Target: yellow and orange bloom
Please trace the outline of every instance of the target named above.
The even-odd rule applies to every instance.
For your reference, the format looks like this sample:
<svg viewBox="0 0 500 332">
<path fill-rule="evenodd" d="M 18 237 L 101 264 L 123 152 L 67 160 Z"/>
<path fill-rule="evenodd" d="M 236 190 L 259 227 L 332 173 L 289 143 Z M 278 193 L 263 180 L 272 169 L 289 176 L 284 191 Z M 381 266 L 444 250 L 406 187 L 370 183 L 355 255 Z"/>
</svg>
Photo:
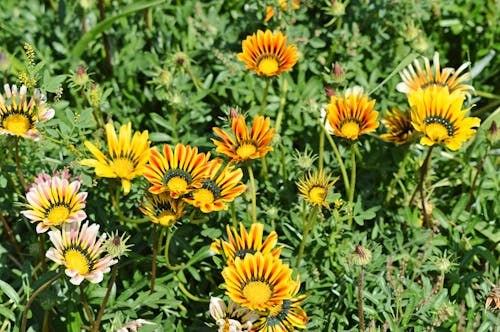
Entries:
<svg viewBox="0 0 500 332">
<path fill-rule="evenodd" d="M 270 128 L 270 117 L 256 116 L 253 123 L 251 130 L 248 129 L 243 115 L 239 115 L 232 119 L 232 135 L 227 133 L 221 129 L 216 127 L 212 128 L 214 132 L 222 141 L 211 139 L 216 146 L 216 151 L 230 157 L 232 162 L 244 162 L 248 160 L 264 157 L 268 152 L 273 150 L 273 147 L 269 145 L 271 142 L 275 133 L 274 128 Z"/>
<path fill-rule="evenodd" d="M 392 142 L 399 145 L 407 143 L 413 141 L 417 136 L 414 128 L 411 122 L 411 115 L 409 111 L 402 112 L 397 108 L 393 106 L 392 111 L 387 111 L 385 115 L 381 117 L 381 121 L 386 128 L 387 128 L 389 132 L 380 135 L 381 138 L 389 142 Z"/>
<path fill-rule="evenodd" d="M 181 199 L 174 199 L 167 193 L 156 194 L 144 195 L 145 200 L 141 202 L 140 210 L 144 214 L 154 223 L 167 227 L 171 226 L 185 214 L 185 202 Z"/>
<path fill-rule="evenodd" d="M 109 255 L 100 256 L 105 253 L 104 244 L 106 237 L 105 233 L 98 239 L 99 224 L 91 224 L 90 227 L 87 221 L 80 227 L 80 223 L 64 224 L 61 230 L 54 228 L 48 233 L 51 241 L 54 246 L 47 250 L 46 257 L 60 265 L 64 265 L 66 275 L 70 278 L 70 282 L 75 285 L 80 285 L 85 278 L 92 283 L 98 283 L 102 281 L 104 273 L 110 272 L 110 267 L 118 262 Z"/>
<path fill-rule="evenodd" d="M 294 282 L 291 278 L 292 271 L 287 264 L 284 264 L 270 253 L 263 255 L 260 251 L 253 254 L 248 254 L 242 259 L 238 257 L 235 259 L 234 263 L 224 268 L 222 275 L 225 281 L 226 294 L 234 301 L 252 310 L 265 311 L 283 303 L 284 300 L 289 298 L 291 289 L 295 286 Z"/>
<path fill-rule="evenodd" d="M 255 71 L 258 75 L 271 76 L 279 75 L 283 72 L 291 69 L 295 64 L 299 57 L 297 53 L 297 47 L 293 45 L 287 45 L 287 37 L 280 32 L 273 33 L 269 30 L 264 31 L 258 30 L 257 33 L 247 37 L 242 43 L 242 52 L 237 55 L 238 59 L 246 64 L 248 70 Z"/>
<path fill-rule="evenodd" d="M 214 241 L 211 246 L 211 250 L 218 254 L 223 254 L 228 265 L 234 263 L 235 259 L 238 257 L 242 259 L 248 254 L 253 254 L 260 252 L 265 255 L 269 253 L 275 258 L 279 258 L 282 246 L 275 248 L 278 240 L 277 232 L 272 231 L 263 242 L 264 225 L 261 223 L 256 223 L 252 224 L 249 231 L 246 230 L 242 223 L 240 223 L 240 232 L 238 233 L 237 229 L 228 225 L 226 227 L 228 242 L 221 240 Z"/>
<path fill-rule="evenodd" d="M 307 296 L 305 295 L 296 296 L 300 287 L 300 278 L 295 283 L 290 292 L 290 297 L 284 300 L 282 304 L 277 305 L 273 307 L 267 312 L 262 314 L 258 321 L 254 323 L 254 330 L 257 332 L 266 332 L 270 331 L 277 332 L 284 332 L 293 331 L 296 329 L 305 329 L 308 318 L 306 312 L 299 306 Z"/>
<path fill-rule="evenodd" d="M 459 76 L 469 65 L 469 63 L 462 64 L 456 71 L 452 68 L 443 68 L 441 71 L 439 60 L 439 55 L 436 51 L 433 58 L 434 70 L 434 74 L 432 71 L 429 59 L 423 56 L 425 69 L 423 70 L 418 60 L 414 61 L 414 68 L 411 64 L 399 74 L 403 81 L 397 85 L 397 90 L 404 93 L 408 94 L 433 86 L 447 87 L 450 93 L 457 91 L 469 96 L 470 92 L 474 90 L 472 86 L 463 83 L 471 78 L 470 71 Z"/>
<path fill-rule="evenodd" d="M 38 222 L 36 229 L 37 233 L 44 233 L 51 227 L 55 227 L 65 223 L 77 223 L 83 221 L 87 216 L 84 210 L 86 203 L 87 192 L 79 192 L 81 184 L 81 182 L 78 178 L 71 181 L 69 171 L 65 170 L 60 174 L 56 171 L 52 177 L 48 174 L 42 173 L 35 179 L 35 183 L 31 185 L 26 195 L 29 204 L 25 204 L 29 209 L 20 212 L 33 223 Z"/>
<path fill-rule="evenodd" d="M 151 185 L 149 192 L 157 195 L 167 191 L 172 198 L 176 199 L 191 192 L 191 191 L 202 187 L 202 180 L 208 176 L 208 171 L 214 161 L 209 161 L 210 153 L 199 153 L 197 147 L 185 146 L 179 143 L 173 151 L 169 145 L 163 145 L 163 154 L 151 148 L 151 154 L 149 162 L 145 170 L 144 175 Z"/>
<path fill-rule="evenodd" d="M 242 194 L 247 188 L 241 181 L 243 174 L 240 168 L 234 169 L 233 165 L 228 165 L 221 170 L 222 163 L 219 159 L 211 163 L 211 166 L 208 170 L 208 176 L 201 181 L 201 188 L 194 189 L 190 194 L 184 197 L 184 201 L 198 208 L 204 213 L 208 213 L 215 211 L 227 210 L 228 206 L 224 203 L 233 201 L 236 197 Z"/>
<path fill-rule="evenodd" d="M 464 99 L 462 93 L 450 93 L 449 90 L 440 86 L 432 86 L 424 90 L 420 90 L 409 95 L 409 102 L 412 109 L 411 116 L 412 123 L 415 129 L 423 134 L 419 144 L 431 146 L 438 144 L 443 144 L 453 151 L 457 150 L 461 147 L 462 143 L 474 135 L 480 123 L 480 119 L 475 117 L 466 117 L 470 108 L 462 110 L 463 103 Z"/>
<path fill-rule="evenodd" d="M 36 124 L 45 122 L 52 118 L 55 113 L 54 109 L 48 108 L 46 104 L 46 97 L 36 89 L 33 96 L 28 102 L 27 93 L 27 87 L 22 85 L 19 91 L 16 85 L 11 85 L 4 85 L 5 97 L 0 93 L 0 134 L 5 134 L 34 139 L 40 139 L 40 134 L 36 128 Z"/>
<path fill-rule="evenodd" d="M 108 149 L 108 156 L 101 152 L 95 145 L 88 141 L 84 143 L 88 150 L 93 154 L 96 159 L 85 159 L 80 161 L 80 164 L 94 168 L 95 172 L 98 177 L 113 178 L 120 178 L 124 194 L 127 195 L 130 191 L 131 185 L 131 181 L 142 174 L 145 166 L 149 159 L 150 151 L 150 143 L 147 129 L 141 133 L 135 132 L 132 138 L 132 133 L 131 122 L 120 127 L 118 138 L 112 122 L 105 125 Z"/>
<path fill-rule="evenodd" d="M 347 89 L 343 96 L 331 96 L 330 102 L 322 112 L 322 118 L 326 118 L 325 126 L 327 133 L 352 140 L 356 140 L 360 135 L 374 131 L 379 127 L 378 116 L 378 112 L 373 110 L 375 104 L 375 100 L 370 100 L 360 87 L 355 87 L 351 89 Z"/>
<path fill-rule="evenodd" d="M 338 177 L 332 180 L 331 180 L 331 174 L 327 175 L 324 169 L 319 171 L 310 172 L 296 183 L 300 193 L 300 197 L 304 198 L 307 201 L 316 206 L 324 207 L 328 208 L 329 206 L 328 202 L 326 201 L 328 193 L 334 185 L 338 180 Z"/>
</svg>

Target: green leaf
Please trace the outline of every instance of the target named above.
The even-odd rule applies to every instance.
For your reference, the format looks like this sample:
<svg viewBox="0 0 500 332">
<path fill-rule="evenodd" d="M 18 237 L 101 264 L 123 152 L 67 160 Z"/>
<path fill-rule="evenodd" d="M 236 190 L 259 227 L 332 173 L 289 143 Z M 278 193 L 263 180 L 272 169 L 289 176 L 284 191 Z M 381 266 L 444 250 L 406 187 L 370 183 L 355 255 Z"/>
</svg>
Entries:
<svg viewBox="0 0 500 332">
<path fill-rule="evenodd" d="M 92 29 L 82 36 L 73 49 L 72 56 L 76 58 L 79 58 L 87 48 L 89 42 L 93 40 L 98 37 L 101 33 L 109 27 L 116 21 L 126 16 L 145 9 L 159 5 L 165 2 L 165 0 L 159 0 L 153 1 L 148 0 L 136 2 L 124 8 L 123 11 L 100 22 Z"/>
<path fill-rule="evenodd" d="M 15 316 L 13 312 L 9 309 L 3 306 L 0 306 L 0 315 L 1 315 L 7 318 L 8 320 L 15 321 Z"/>
<path fill-rule="evenodd" d="M 381 87 L 395 75 L 401 71 L 414 61 L 418 56 L 418 55 L 414 53 L 410 53 L 407 57 L 405 57 L 397 67 L 379 84 L 368 93 L 370 95 Z"/>
<path fill-rule="evenodd" d="M 95 128 L 96 126 L 96 122 L 94 118 L 90 109 L 83 109 L 78 118 L 77 125 L 78 128 Z"/>
<path fill-rule="evenodd" d="M 12 286 L 11 286 L 4 281 L 2 280 L 0 280 L 0 288 L 3 292 L 10 299 L 17 305 L 19 305 L 19 301 L 20 301 L 19 297 L 17 293 Z"/>
</svg>

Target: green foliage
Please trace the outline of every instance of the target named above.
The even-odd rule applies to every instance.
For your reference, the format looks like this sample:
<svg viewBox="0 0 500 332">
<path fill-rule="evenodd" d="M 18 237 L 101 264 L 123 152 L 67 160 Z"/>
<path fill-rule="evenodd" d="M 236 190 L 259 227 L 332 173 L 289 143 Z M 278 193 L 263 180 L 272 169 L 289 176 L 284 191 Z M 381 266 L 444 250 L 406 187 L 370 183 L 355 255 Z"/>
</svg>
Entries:
<svg viewBox="0 0 500 332">
<path fill-rule="evenodd" d="M 115 179 L 100 178 L 78 161 L 91 156 L 84 144 L 86 140 L 101 148 L 105 141 L 104 125 L 109 121 L 122 124 L 131 120 L 133 131 L 148 130 L 152 146 L 187 144 L 221 157 L 212 145 L 213 127 L 229 130 L 228 111 L 233 108 L 250 119 L 258 114 L 266 88 L 266 79 L 248 71 L 237 58 L 243 40 L 258 29 L 282 30 L 299 49 L 300 59 L 292 70 L 270 80 L 265 113 L 274 125 L 280 109 L 285 112 L 279 133 L 272 142 L 274 150 L 266 156 L 267 178 L 259 159 L 252 164 L 257 179 L 257 217 L 268 233 L 275 229 L 283 247 L 282 258 L 302 280 L 300 294 L 308 294 L 302 305 L 309 318 L 307 325 L 309 331 L 356 331 L 360 328 L 358 310 L 358 282 L 361 269 L 350 260 L 358 242 L 373 252 L 372 261 L 364 267 L 364 320 L 368 331 L 494 331 L 500 324 L 499 312 L 483 308 L 490 291 L 500 280 L 500 144 L 491 138 L 491 123 L 500 124 L 498 34 L 498 4 L 495 0 L 423 1 L 301 1 L 299 9 L 282 10 L 277 1 L 58 0 L 36 1 L 1 0 L 0 5 L 0 76 L 4 84 L 20 84 L 19 73 L 33 74 L 56 117 L 37 126 L 43 139 L 36 141 L 0 135 L 0 219 L 0 330 L 18 331 L 29 297 L 57 273 L 41 266 L 41 238 L 21 212 L 27 202 L 19 175 L 20 167 L 28 184 L 41 172 L 49 173 L 67 167 L 82 179 L 84 190 L 88 192 L 86 211 L 89 220 L 101 225 L 101 232 L 119 231 L 130 235 L 131 254 L 120 259 L 102 319 L 102 331 L 113 331 L 133 320 L 144 319 L 157 325 L 144 325 L 139 331 L 209 331 L 215 328 L 206 302 L 213 296 L 223 297 L 222 259 L 208 249 L 214 239 L 226 238 L 226 226 L 236 220 L 251 225 L 251 196 L 247 191 L 235 200 L 234 209 L 206 215 L 198 212 L 186 216 L 173 227 L 170 247 L 159 247 L 154 293 L 151 288 L 154 227 L 138 209 L 149 184 L 143 177 L 134 179 L 131 193 L 114 202 L 120 183 Z M 359 84 L 377 101 L 375 108 L 382 114 L 391 107 L 408 108 L 405 96 L 395 90 L 399 71 L 421 55 L 431 58 L 437 50 L 443 66 L 456 68 L 470 60 L 476 93 L 467 102 L 472 115 L 482 118 L 476 135 L 457 152 L 435 147 L 426 187 L 432 227 L 423 227 L 419 205 L 409 206 L 427 150 L 418 144 L 395 145 L 382 141 L 376 134 L 364 135 L 358 145 L 356 191 L 351 205 L 342 177 L 328 195 L 329 209 L 321 209 L 306 239 L 302 236 L 311 207 L 299 197 L 296 182 L 315 167 L 300 168 L 296 154 L 311 150 L 317 158 L 320 148 L 319 112 L 328 102 L 325 86 L 338 92 Z M 27 317 L 31 331 L 79 331 L 91 325 L 79 289 L 64 276 L 37 296 Z M 108 272 L 100 284 L 83 283 L 84 293 L 95 319 L 112 279 Z M 323 155 L 324 169 L 341 177 L 339 161 L 326 140 Z M 350 171 L 350 146 L 335 138 L 340 153 Z M 24 56 L 25 41 L 35 50 L 35 65 L 32 69 Z M 277 9 L 274 17 L 264 23 L 266 5 Z M 337 61 L 346 75 L 339 79 L 332 70 Z M 296 262 L 301 241 L 306 245 L 301 261 Z M 157 236 L 165 240 L 167 230 L 158 228 Z M 45 234 L 45 249 L 52 245 Z M 243 182 L 250 185 L 245 168 Z"/>
</svg>

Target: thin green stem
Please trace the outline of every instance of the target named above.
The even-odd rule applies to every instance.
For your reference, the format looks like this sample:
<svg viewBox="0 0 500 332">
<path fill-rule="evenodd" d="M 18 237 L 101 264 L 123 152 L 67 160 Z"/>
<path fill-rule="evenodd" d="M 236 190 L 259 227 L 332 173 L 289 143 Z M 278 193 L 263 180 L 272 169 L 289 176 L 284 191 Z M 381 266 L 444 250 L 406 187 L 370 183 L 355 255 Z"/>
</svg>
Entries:
<svg viewBox="0 0 500 332">
<path fill-rule="evenodd" d="M 20 163 L 19 150 L 19 139 L 16 135 L 14 142 L 15 140 L 15 158 L 16 166 L 20 182 L 25 192 L 26 191 L 27 191 L 29 187 L 29 186 L 26 182 L 23 173 Z"/>
<path fill-rule="evenodd" d="M 45 283 L 36 290 L 30 297 L 24 309 L 22 316 L 22 320 L 21 325 L 20 332 L 25 332 L 26 330 L 27 320 L 27 316 L 30 308 L 33 302 L 39 294 L 49 287 L 49 286 L 63 275 L 63 272 L 61 272 Z"/>
<path fill-rule="evenodd" d="M 352 207 L 354 200 L 355 187 L 356 179 L 356 145 L 354 141 L 351 146 L 351 175 L 348 196 L 349 207 Z M 349 226 L 352 225 L 353 218 L 353 214 L 351 213 L 349 220 Z"/>
<path fill-rule="evenodd" d="M 164 250 L 165 262 L 168 269 L 172 271 L 176 271 L 184 269 L 187 265 L 185 264 L 176 265 L 172 265 L 170 262 L 169 255 L 169 249 L 173 232 L 172 233 L 171 228 L 170 226 L 167 230 L 167 234 L 165 246 Z"/>
<path fill-rule="evenodd" d="M 488 157 L 491 147 L 489 144 L 477 168 L 477 170 L 471 185 L 469 192 L 469 198 L 468 202 L 466 206 L 466 211 L 470 211 L 471 208 L 474 201 L 474 193 L 476 186 L 477 181 L 481 172 L 487 157 Z"/>
<path fill-rule="evenodd" d="M 252 198 L 252 223 L 256 223 L 257 221 L 257 215 L 256 196 L 256 189 L 254 176 L 253 171 L 251 165 L 248 165 L 247 168 L 250 182 Z"/>
<path fill-rule="evenodd" d="M 425 178 L 428 172 L 430 165 L 433 147 L 434 146 L 429 146 L 428 152 L 424 161 L 420 169 L 420 177 L 419 182 L 412 195 L 408 206 L 413 206 L 414 200 L 418 191 L 421 196 L 421 200 L 423 212 L 424 223 L 426 227 L 430 227 L 429 217 L 426 210 L 425 195 L 424 186 Z"/>
<path fill-rule="evenodd" d="M 121 196 L 120 192 L 120 188 L 118 185 L 114 194 L 113 191 L 111 187 L 110 188 L 110 196 L 112 204 L 118 217 L 120 221 L 129 223 L 136 224 L 144 223 L 150 220 L 148 217 L 141 218 L 135 219 L 124 216 L 121 210 L 118 202 L 119 202 Z"/>
<path fill-rule="evenodd" d="M 275 128 L 275 132 L 278 134 L 280 133 L 281 125 L 284 113 L 284 107 L 285 109 L 287 91 L 288 87 L 288 83 L 286 79 L 283 79 L 282 87 L 282 91 L 280 99 L 280 104 L 276 120 Z"/>
<path fill-rule="evenodd" d="M 112 266 L 111 277 L 108 283 L 108 285 L 106 293 L 101 304 L 100 310 L 99 310 L 97 318 L 93 327 L 92 331 L 95 332 L 99 331 L 99 330 L 104 312 L 105 309 L 111 293 L 112 288 L 115 282 L 117 269 L 117 264 L 116 264 Z"/>
<path fill-rule="evenodd" d="M 383 204 L 388 204 L 391 200 L 394 194 L 393 193 L 394 189 L 396 185 L 399 180 L 404 175 L 407 162 L 409 159 L 409 150 L 406 150 L 402 160 L 399 167 L 397 174 L 394 176 L 389 185 L 387 191 L 386 197 L 384 202 L 386 202 Z"/>
<path fill-rule="evenodd" d="M 266 78 L 266 83 L 263 96 L 261 103 L 261 105 L 259 111 L 259 115 L 264 115 L 264 111 L 266 106 L 269 89 L 271 80 L 268 78 Z"/>
<path fill-rule="evenodd" d="M 312 210 L 307 221 L 305 223 L 302 239 L 299 248 L 299 250 L 296 262 L 295 267 L 298 268 L 303 255 L 304 250 L 306 241 L 313 222 L 314 221 L 318 211 L 318 206 L 315 205 Z"/>
<path fill-rule="evenodd" d="M 79 287 L 80 291 L 80 295 L 82 303 L 83 303 L 84 309 L 87 315 L 89 321 L 92 326 L 95 322 L 93 318 L 93 315 L 88 304 L 88 302 L 85 295 L 82 284 L 80 284 Z"/>
<path fill-rule="evenodd" d="M 153 226 L 153 247 L 152 266 L 152 273 L 150 291 L 151 295 L 154 291 L 155 282 L 156 276 L 156 268 L 157 252 L 158 248 L 157 237 L 157 226 L 155 223 Z"/>
<path fill-rule="evenodd" d="M 234 200 L 230 203 L 231 211 L 231 218 L 233 227 L 237 228 L 237 222 L 236 209 Z"/>
<path fill-rule="evenodd" d="M 318 166 L 320 173 L 323 169 L 324 159 L 324 152 L 325 138 L 325 134 L 324 130 L 321 130 L 319 134 L 319 148 L 318 159 L 319 157 L 318 164 L 319 162 Z"/>
<path fill-rule="evenodd" d="M 178 282 L 178 286 L 182 293 L 185 295 L 190 299 L 197 302 L 205 303 L 209 303 L 210 301 L 210 300 L 202 298 L 199 297 L 194 295 L 187 290 L 182 282 L 176 277 L 174 277 L 174 280 Z"/>
<path fill-rule="evenodd" d="M 363 298 L 363 288 L 364 270 L 362 266 L 360 268 L 360 272 L 358 282 L 358 314 L 360 331 L 363 332 L 365 331 L 364 320 Z"/>
<path fill-rule="evenodd" d="M 327 133 L 325 128 L 323 127 L 325 126 L 321 126 L 325 135 L 329 141 L 332 148 L 339 164 L 339 165 L 343 179 L 346 193 L 350 193 L 350 184 L 345 165 L 338 149 L 335 142 L 334 141 L 330 134 Z"/>
</svg>

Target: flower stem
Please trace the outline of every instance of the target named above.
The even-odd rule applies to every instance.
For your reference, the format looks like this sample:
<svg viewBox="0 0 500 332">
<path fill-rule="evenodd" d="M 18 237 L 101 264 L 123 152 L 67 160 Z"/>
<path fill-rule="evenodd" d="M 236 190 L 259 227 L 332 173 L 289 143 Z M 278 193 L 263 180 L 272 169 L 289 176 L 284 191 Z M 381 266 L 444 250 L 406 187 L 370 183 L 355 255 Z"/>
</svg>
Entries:
<svg viewBox="0 0 500 332">
<path fill-rule="evenodd" d="M 358 309 L 359 327 L 361 332 L 365 332 L 364 321 L 363 298 L 363 288 L 364 270 L 362 266 L 361 265 L 360 270 L 358 282 Z"/>
<path fill-rule="evenodd" d="M 489 154 L 491 147 L 489 144 L 488 146 L 485 153 L 482 158 L 477 168 L 477 170 L 472 182 L 469 192 L 469 198 L 468 202 L 466 206 L 466 211 L 470 211 L 471 208 L 474 200 L 474 193 L 479 175 L 481 172 L 487 157 Z"/>
<path fill-rule="evenodd" d="M 22 169 L 20 164 L 19 149 L 19 139 L 17 136 L 15 139 L 15 158 L 16 166 L 20 182 L 24 190 L 27 191 L 29 187 L 25 180 Z"/>
<path fill-rule="evenodd" d="M 319 134 L 319 149 L 318 158 L 319 158 L 318 162 L 318 166 L 320 173 L 323 169 L 324 159 L 323 154 L 324 156 L 325 133 L 322 129 Z"/>
<path fill-rule="evenodd" d="M 237 221 L 236 210 L 234 200 L 230 203 L 231 209 L 231 218 L 233 227 L 237 228 Z"/>
<path fill-rule="evenodd" d="M 113 193 L 113 191 L 110 186 L 110 196 L 112 204 L 120 221 L 135 224 L 145 223 L 145 222 L 149 221 L 149 218 L 147 217 L 136 219 L 130 218 L 123 215 L 119 206 L 119 202 L 121 194 L 120 193 L 120 188 L 121 187 L 117 186 L 116 193 Z"/>
<path fill-rule="evenodd" d="M 158 248 L 157 237 L 157 226 L 155 223 L 153 226 L 153 248 L 152 267 L 152 273 L 150 291 L 151 295 L 154 291 L 155 282 L 156 276 L 156 268 L 157 252 Z"/>
<path fill-rule="evenodd" d="M 7 233 L 9 237 L 9 238 L 13 245 L 15 250 L 22 262 L 24 262 L 24 256 L 23 256 L 21 248 L 18 243 L 14 236 L 12 231 L 7 221 L 7 220 L 1 211 L 0 212 L 0 219 L 2 222 L 3 226 Z"/>
<path fill-rule="evenodd" d="M 335 142 L 334 141 L 330 134 L 327 133 L 325 128 L 323 127 L 325 126 L 321 126 L 324 133 L 329 141 L 332 148 L 339 164 L 339 165 L 343 179 L 346 193 L 350 193 L 350 184 L 345 165 L 338 149 Z"/>
<path fill-rule="evenodd" d="M 250 165 L 248 165 L 247 168 L 249 176 L 252 198 L 252 223 L 256 223 L 257 221 L 257 216 L 256 197 L 256 192 L 255 181 L 253 171 Z"/>
<path fill-rule="evenodd" d="M 178 286 L 182 293 L 185 295 L 190 299 L 194 301 L 203 303 L 207 303 L 211 302 L 207 299 L 204 299 L 196 296 L 191 293 L 187 290 L 182 282 L 181 282 L 175 275 L 173 279 L 178 282 Z"/>
<path fill-rule="evenodd" d="M 302 239 L 300 245 L 295 267 L 298 268 L 304 251 L 306 241 L 313 222 L 314 221 L 318 211 L 318 206 L 315 205 L 312 210 L 306 223 L 304 227 Z"/>
<path fill-rule="evenodd" d="M 425 201 L 424 184 L 425 178 L 427 174 L 430 165 L 433 146 L 429 146 L 428 152 L 424 161 L 420 169 L 420 177 L 419 182 L 412 195 L 408 206 L 413 206 L 414 200 L 418 191 L 421 196 L 421 198 L 423 213 L 424 224 L 428 227 L 430 226 L 429 219 L 427 214 Z"/>
<path fill-rule="evenodd" d="M 24 309 L 22 316 L 22 320 L 21 325 L 20 332 L 26 332 L 27 316 L 31 305 L 38 295 L 46 289 L 54 282 L 58 279 L 63 275 L 63 272 L 61 272 L 45 283 L 36 290 L 30 297 Z"/>
<path fill-rule="evenodd" d="M 403 175 L 404 174 L 406 165 L 409 158 L 409 150 L 406 150 L 405 153 L 401 162 L 397 173 L 391 181 L 388 187 L 386 197 L 384 203 L 384 204 L 388 204 L 391 200 L 393 196 L 394 187 L 395 187 L 398 181 Z"/>
<path fill-rule="evenodd" d="M 282 87 L 282 91 L 280 100 L 280 104 L 276 120 L 275 126 L 275 130 L 276 134 L 280 133 L 282 118 L 283 119 L 284 112 L 284 108 L 286 103 L 286 96 L 288 87 L 288 83 L 286 79 L 283 79 Z"/>
<path fill-rule="evenodd" d="M 269 92 L 270 82 L 271 80 L 268 78 L 266 78 L 266 83 L 263 96 L 261 103 L 260 109 L 259 111 L 259 115 L 264 115 L 264 111 L 266 106 L 268 93 Z"/>
<path fill-rule="evenodd" d="M 43 232 L 42 234 L 39 234 L 39 242 L 40 258 L 42 269 L 43 272 L 47 272 L 47 268 L 45 258 L 45 240 Z"/>
<path fill-rule="evenodd" d="M 356 178 L 356 144 L 353 142 L 351 146 L 351 174 L 349 190 L 348 195 L 348 199 L 349 205 L 351 208 L 354 201 L 354 197 Z M 352 225 L 353 218 L 353 214 L 351 213 L 348 224 Z"/>
<path fill-rule="evenodd" d="M 93 315 L 88 304 L 83 288 L 82 284 L 79 285 L 81 300 L 82 302 L 86 313 L 89 321 L 92 326 L 95 322 L 93 318 Z"/>
<path fill-rule="evenodd" d="M 111 293 L 112 288 L 115 282 L 117 269 L 117 264 L 116 264 L 112 266 L 111 277 L 108 283 L 108 287 L 105 295 L 101 304 L 100 310 L 99 310 L 97 318 L 93 327 L 92 331 L 95 332 L 99 331 L 99 328 L 101 324 L 102 317 L 110 295 Z"/>
<path fill-rule="evenodd" d="M 172 271 L 175 271 L 184 269 L 187 265 L 185 264 L 175 265 L 171 265 L 169 257 L 169 249 L 171 240 L 173 233 L 171 230 L 171 227 L 167 227 L 167 235 L 166 242 L 164 250 L 165 262 L 168 269 Z"/>
</svg>

